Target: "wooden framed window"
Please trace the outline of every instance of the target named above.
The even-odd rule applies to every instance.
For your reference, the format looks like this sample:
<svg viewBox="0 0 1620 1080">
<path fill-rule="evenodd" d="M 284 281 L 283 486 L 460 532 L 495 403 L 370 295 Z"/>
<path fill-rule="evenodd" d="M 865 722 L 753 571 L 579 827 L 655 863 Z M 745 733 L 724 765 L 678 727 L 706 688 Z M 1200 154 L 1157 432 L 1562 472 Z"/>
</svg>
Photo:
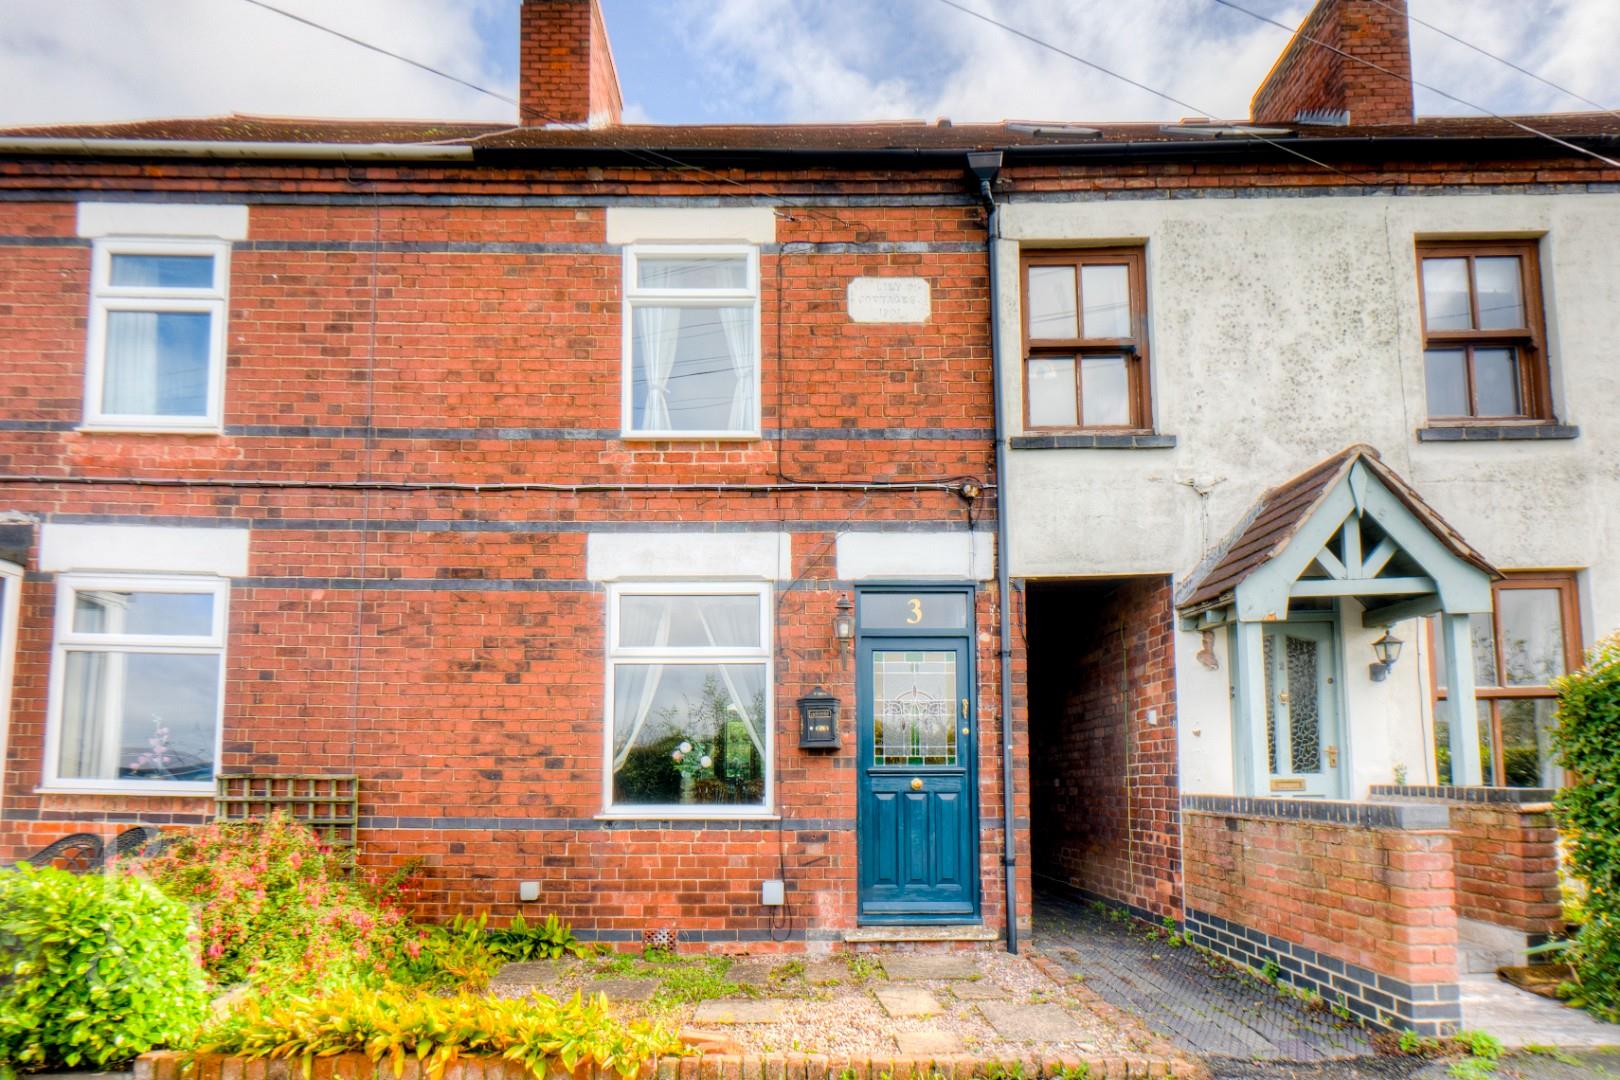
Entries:
<svg viewBox="0 0 1620 1080">
<path fill-rule="evenodd" d="M 1424 242 L 1418 245 L 1420 296 L 1423 310 L 1425 379 L 1429 418 L 1438 421 L 1484 421 L 1551 420 L 1537 241 Z"/>
<path fill-rule="evenodd" d="M 1563 777 L 1549 750 L 1549 736 L 1555 722 L 1556 698 L 1550 681 L 1580 666 L 1582 649 L 1575 575 L 1565 572 L 1513 572 L 1494 586 L 1493 613 L 1473 615 L 1471 621 L 1483 779 L 1486 785 L 1516 787 L 1558 787 Z M 1438 629 L 1429 619 L 1433 683 L 1437 701 L 1448 698 L 1445 651 L 1437 647 Z M 1447 722 L 1436 709 L 1437 774 L 1441 783 L 1450 782 L 1450 758 Z"/>
<path fill-rule="evenodd" d="M 1142 248 L 1122 248 L 1061 252 L 1028 252 L 1023 256 L 1022 279 L 1025 347 L 1024 392 L 1024 426 L 1026 430 L 1147 430 L 1151 428 L 1145 308 L 1145 280 Z"/>
</svg>

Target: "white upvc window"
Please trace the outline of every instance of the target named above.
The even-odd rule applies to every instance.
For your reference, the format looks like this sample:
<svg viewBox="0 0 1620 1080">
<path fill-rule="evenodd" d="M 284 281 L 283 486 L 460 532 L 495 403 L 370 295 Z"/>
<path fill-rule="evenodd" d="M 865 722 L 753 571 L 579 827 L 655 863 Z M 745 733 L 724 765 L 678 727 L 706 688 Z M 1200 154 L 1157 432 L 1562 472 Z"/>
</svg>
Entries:
<svg viewBox="0 0 1620 1080">
<path fill-rule="evenodd" d="M 64 574 L 59 576 L 44 787 L 52 790 L 211 794 L 218 755 L 222 715 L 229 580 L 210 576 Z"/>
<path fill-rule="evenodd" d="M 760 433 L 760 321 L 758 248 L 751 245 L 642 245 L 625 248 L 624 278 L 622 426 L 626 438 L 758 438 Z"/>
<path fill-rule="evenodd" d="M 11 716 L 11 699 L 20 612 L 20 597 L 23 574 L 22 568 L 10 562 L 0 561 L 0 798 L 4 793 L 4 763 L 6 759 L 6 748 Z"/>
<path fill-rule="evenodd" d="M 756 583 L 615 583 L 608 592 L 604 805 L 607 814 L 640 817 L 735 817 L 768 815 L 773 804 L 773 730 L 770 586 Z"/>
<path fill-rule="evenodd" d="M 218 431 L 221 426 L 225 354 L 230 244 L 222 240 L 105 238 L 93 242 L 92 289 L 87 352 L 84 427 L 144 431 Z"/>
</svg>

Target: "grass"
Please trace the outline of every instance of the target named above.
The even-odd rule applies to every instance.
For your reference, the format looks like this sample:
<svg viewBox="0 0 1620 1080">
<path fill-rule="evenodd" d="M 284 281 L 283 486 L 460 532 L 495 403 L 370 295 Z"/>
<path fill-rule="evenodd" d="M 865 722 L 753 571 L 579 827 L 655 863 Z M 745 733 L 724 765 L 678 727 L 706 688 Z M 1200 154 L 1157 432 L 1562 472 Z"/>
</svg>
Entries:
<svg viewBox="0 0 1620 1080">
<path fill-rule="evenodd" d="M 683 957 L 671 952 L 649 950 L 641 954 L 618 954 L 597 963 L 595 977 L 599 979 L 616 977 L 650 979 L 659 983 L 649 1003 L 655 1009 L 667 1009 L 684 1004 L 693 1004 L 706 1000 L 749 993 L 748 989 L 726 979 L 732 960 L 722 956 L 705 956 Z"/>
<path fill-rule="evenodd" d="M 858 982 L 862 982 L 885 977 L 880 962 L 873 956 L 868 954 L 846 953 L 845 958 L 851 979 Z"/>
</svg>

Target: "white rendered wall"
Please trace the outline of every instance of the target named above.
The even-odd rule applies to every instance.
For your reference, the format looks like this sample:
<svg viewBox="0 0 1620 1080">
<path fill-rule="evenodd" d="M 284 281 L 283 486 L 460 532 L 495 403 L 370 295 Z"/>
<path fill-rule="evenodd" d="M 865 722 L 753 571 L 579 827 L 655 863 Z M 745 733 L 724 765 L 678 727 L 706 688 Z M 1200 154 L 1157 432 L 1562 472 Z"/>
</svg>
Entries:
<svg viewBox="0 0 1620 1080">
<path fill-rule="evenodd" d="M 1477 548 L 1503 569 L 1580 568 L 1585 639 L 1620 626 L 1620 369 L 1613 346 L 1620 301 L 1620 194 L 1488 194 L 1011 203 L 1003 210 L 999 309 L 1010 361 L 1005 375 L 1010 403 L 1022 401 L 1018 245 L 1146 244 L 1150 348 L 1157 430 L 1178 438 L 1173 449 L 1013 451 L 1010 455 L 1011 574 L 1039 578 L 1170 572 L 1179 585 L 1265 491 L 1351 443 L 1368 442 Z M 1413 432 L 1426 422 L 1415 243 L 1421 237 L 1539 236 L 1555 413 L 1582 433 L 1569 441 L 1420 443 Z M 1408 648 L 1387 682 L 1374 685 L 1366 678 L 1372 637 L 1353 612 L 1347 619 L 1345 696 L 1351 711 L 1350 794 L 1357 797 L 1405 763 L 1411 783 L 1430 778 L 1426 643 L 1416 622 L 1395 629 Z M 1183 791 L 1231 791 L 1230 699 L 1225 634 L 1217 634 L 1218 672 L 1198 665 L 1199 634 L 1177 633 Z"/>
</svg>

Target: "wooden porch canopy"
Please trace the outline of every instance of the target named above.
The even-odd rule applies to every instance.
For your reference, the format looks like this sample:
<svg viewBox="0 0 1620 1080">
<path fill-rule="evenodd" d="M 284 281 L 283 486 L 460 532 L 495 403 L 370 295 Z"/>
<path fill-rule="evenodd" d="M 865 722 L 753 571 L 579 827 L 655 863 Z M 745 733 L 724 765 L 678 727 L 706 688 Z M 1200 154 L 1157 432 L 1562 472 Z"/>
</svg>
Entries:
<svg viewBox="0 0 1620 1080">
<path fill-rule="evenodd" d="M 1361 603 L 1363 626 L 1383 627 L 1418 616 L 1440 614 L 1450 685 L 1446 705 L 1451 714 L 1453 784 L 1478 786 L 1482 781 L 1474 693 L 1470 615 L 1492 611 L 1491 583 L 1502 576 L 1368 446 L 1357 443 L 1265 494 L 1228 540 L 1185 585 L 1177 604 L 1183 629 L 1198 630 L 1232 626 L 1239 706 L 1247 713 L 1249 731 L 1260 751 L 1253 761 L 1265 761 L 1264 692 L 1264 684 L 1261 625 L 1287 619 L 1291 604 L 1353 598 Z"/>
</svg>

